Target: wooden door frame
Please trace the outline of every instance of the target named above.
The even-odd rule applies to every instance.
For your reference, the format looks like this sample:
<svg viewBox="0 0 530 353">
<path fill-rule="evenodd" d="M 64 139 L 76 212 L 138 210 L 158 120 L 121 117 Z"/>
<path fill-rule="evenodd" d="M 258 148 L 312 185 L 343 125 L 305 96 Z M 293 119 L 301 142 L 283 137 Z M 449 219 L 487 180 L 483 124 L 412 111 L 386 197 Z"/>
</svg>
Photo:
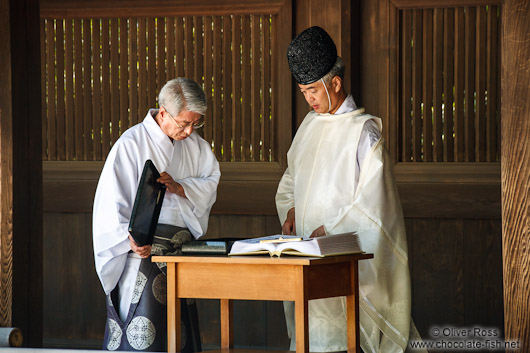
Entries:
<svg viewBox="0 0 530 353">
<path fill-rule="evenodd" d="M 25 346 L 38 347 L 42 345 L 42 315 L 43 311 L 42 268 L 42 170 L 41 149 L 42 127 L 40 103 L 40 54 L 38 22 L 38 0 L 13 1 L 1 0 L 2 18 L 0 30 L 0 44 L 3 48 L 1 56 L 0 107 L 2 117 L 0 128 L 1 151 L 2 159 L 0 168 L 1 230 L 0 277 L 1 286 L 0 307 L 0 326 L 15 326 L 21 329 Z"/>
</svg>

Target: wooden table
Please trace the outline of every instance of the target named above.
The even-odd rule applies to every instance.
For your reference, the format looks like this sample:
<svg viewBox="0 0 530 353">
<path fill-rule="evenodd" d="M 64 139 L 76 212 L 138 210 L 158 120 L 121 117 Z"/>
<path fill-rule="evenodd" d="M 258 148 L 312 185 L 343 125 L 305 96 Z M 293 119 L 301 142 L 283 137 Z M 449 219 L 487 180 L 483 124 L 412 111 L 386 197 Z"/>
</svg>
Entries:
<svg viewBox="0 0 530 353">
<path fill-rule="evenodd" d="M 373 254 L 355 254 L 320 258 L 292 257 L 248 256 L 229 257 L 223 256 L 153 256 L 152 262 L 167 262 L 168 352 L 176 352 L 181 346 L 180 298 L 220 299 L 221 325 L 221 349 L 233 349 L 233 312 L 232 300 L 282 300 L 295 301 L 296 353 L 305 353 L 309 352 L 308 323 L 308 300 L 339 296 L 347 296 L 347 345 L 349 353 L 360 352 L 359 329 L 359 308 L 358 260 L 373 258 Z"/>
</svg>

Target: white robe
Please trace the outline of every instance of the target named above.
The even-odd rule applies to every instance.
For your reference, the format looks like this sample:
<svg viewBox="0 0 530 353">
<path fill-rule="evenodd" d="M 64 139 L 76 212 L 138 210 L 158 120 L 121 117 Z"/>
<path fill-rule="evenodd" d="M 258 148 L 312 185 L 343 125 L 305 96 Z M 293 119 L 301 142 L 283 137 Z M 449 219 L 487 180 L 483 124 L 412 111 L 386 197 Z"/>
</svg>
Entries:
<svg viewBox="0 0 530 353">
<path fill-rule="evenodd" d="M 380 139 L 359 159 L 358 148 L 363 148 L 361 136 L 366 123 L 381 125 L 380 119 L 364 114 L 361 109 L 349 113 L 334 115 L 311 112 L 307 115 L 299 128 L 288 153 L 288 168 L 281 179 L 276 196 L 276 203 L 281 225 L 285 221 L 288 210 L 294 206 L 297 235 L 309 236 L 317 228 L 323 224 L 328 235 L 352 231 L 358 232 L 364 250 L 375 255 L 374 259 L 359 261 L 360 293 L 360 322 L 361 346 L 364 352 L 404 352 L 409 338 L 411 300 L 406 238 L 401 206 L 392 173 L 392 165 Z M 332 298 L 309 301 L 309 331 L 310 351 L 346 351 L 346 328 L 345 297 Z M 290 349 L 294 349 L 294 306 L 286 304 L 287 325 L 292 339 Z M 356 165 L 362 159 L 360 168 Z"/>
<path fill-rule="evenodd" d="M 129 275 L 125 274 L 124 279 L 128 277 L 134 280 L 139 266 L 139 257 L 132 254 L 128 257 L 130 246 L 128 227 L 138 183 L 146 160 L 151 159 L 160 173 L 166 170 L 184 189 L 187 199 L 166 191 L 158 223 L 169 224 L 188 228 L 196 239 L 206 233 L 210 210 L 216 199 L 216 191 L 220 176 L 219 164 L 208 143 L 194 132 L 187 138 L 179 141 L 171 141 L 160 128 L 153 118 L 159 110 L 151 109 L 142 122 L 125 131 L 112 148 L 105 162 L 96 191 L 93 209 L 93 240 L 96 270 L 106 295 L 115 288 L 127 265 Z M 132 262 L 136 262 L 134 266 L 130 266 Z"/>
</svg>

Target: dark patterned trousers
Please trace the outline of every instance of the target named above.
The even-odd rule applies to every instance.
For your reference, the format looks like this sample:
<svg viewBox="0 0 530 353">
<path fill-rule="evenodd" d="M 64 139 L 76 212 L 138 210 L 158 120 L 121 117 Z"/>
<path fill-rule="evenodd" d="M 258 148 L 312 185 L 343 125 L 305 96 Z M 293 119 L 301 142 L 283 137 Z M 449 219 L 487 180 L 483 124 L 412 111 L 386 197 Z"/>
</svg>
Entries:
<svg viewBox="0 0 530 353">
<path fill-rule="evenodd" d="M 167 282 L 165 269 L 165 264 L 152 263 L 150 258 L 142 259 L 136 280 L 131 305 L 125 323 L 121 320 L 118 314 L 119 310 L 118 287 L 113 290 L 107 297 L 107 318 L 103 349 L 108 350 L 131 351 L 153 351 L 160 352 L 167 351 Z M 182 352 L 201 352 L 200 334 L 196 304 L 194 299 L 181 299 Z M 191 234 L 186 229 L 165 225 L 158 225 L 155 240 L 152 249 L 152 255 L 161 255 L 178 254 L 182 242 L 191 239 Z"/>
</svg>

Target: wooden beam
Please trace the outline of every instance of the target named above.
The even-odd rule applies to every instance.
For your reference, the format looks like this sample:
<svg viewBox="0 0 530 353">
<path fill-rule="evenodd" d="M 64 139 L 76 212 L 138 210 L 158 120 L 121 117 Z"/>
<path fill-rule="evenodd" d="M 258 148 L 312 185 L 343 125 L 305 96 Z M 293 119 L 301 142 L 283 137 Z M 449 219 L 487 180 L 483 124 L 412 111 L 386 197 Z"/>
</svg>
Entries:
<svg viewBox="0 0 530 353">
<path fill-rule="evenodd" d="M 430 8 L 428 9 L 437 8 L 462 7 L 473 6 L 501 5 L 502 1 L 500 0 L 391 0 L 391 2 L 396 8 L 401 9 L 408 9 L 419 8 L 417 9 Z"/>
<path fill-rule="evenodd" d="M 5 157 L 12 158 L 12 169 L 8 172 L 12 177 L 12 200 L 13 268 L 13 326 L 21 328 L 25 344 L 34 348 L 42 345 L 43 290 L 42 273 L 42 152 L 41 78 L 40 52 L 39 7 L 38 0 L 10 1 L 9 17 L 11 64 L 11 80 L 8 84 L 11 89 L 12 115 L 2 118 L 11 120 L 13 134 L 5 136 L 12 149 L 12 154 Z"/>
<path fill-rule="evenodd" d="M 0 163 L 0 327 L 8 327 L 12 325 L 12 297 L 13 293 L 12 282 L 13 249 L 12 244 L 13 240 L 12 225 L 12 200 L 13 196 L 12 191 L 12 145 L 11 141 L 12 131 L 11 71 L 10 26 L 9 0 L 0 0 L 0 51 L 2 54 L 0 56 L 0 154 L 2 157 Z"/>
<path fill-rule="evenodd" d="M 501 89 L 502 100 L 501 113 L 501 166 L 502 188 L 502 215 L 504 295 L 505 339 L 519 341 L 519 347 L 510 347 L 509 351 L 527 350 L 530 345 L 530 257 L 528 250 L 528 239 L 530 239 L 530 151 L 528 143 L 530 136 L 530 94 L 528 62 L 530 61 L 530 43 L 528 33 L 530 33 L 530 7 L 527 0 L 504 0 L 502 12 L 502 46 Z"/>
<path fill-rule="evenodd" d="M 214 1 L 204 0 L 189 1 L 185 0 L 154 0 L 150 1 L 138 0 L 118 0 L 110 1 L 102 0 L 86 1 L 80 0 L 75 1 L 65 0 L 40 0 L 40 15 L 44 18 L 102 18 L 121 17 L 194 16 L 206 15 L 210 16 L 229 15 L 268 14 L 278 14 L 286 1 L 282 0 L 274 0 L 266 2 L 259 0 L 218 0 Z"/>
<path fill-rule="evenodd" d="M 400 194 L 405 216 L 424 218 L 452 217 L 479 218 L 483 217 L 500 218 L 500 165 L 493 163 L 476 163 L 472 164 L 458 163 L 400 163 L 395 166 L 395 174 Z M 221 162 L 221 179 L 218 190 L 217 200 L 212 210 L 212 214 L 277 215 L 274 199 L 279 181 L 283 173 L 283 169 L 279 163 L 257 162 Z M 91 212 L 95 189 L 104 162 L 72 162 L 44 161 L 44 212 Z M 430 207 L 434 202 L 438 207 Z"/>
<path fill-rule="evenodd" d="M 34 347 L 42 346 L 42 144 L 41 93 L 40 40 L 38 6 L 38 0 L 9 1 L 1 0 L 0 5 L 0 107 L 0 152 L 2 157 L 0 166 L 0 326 L 15 326 L 21 329 L 24 339 L 24 344 Z"/>
</svg>

